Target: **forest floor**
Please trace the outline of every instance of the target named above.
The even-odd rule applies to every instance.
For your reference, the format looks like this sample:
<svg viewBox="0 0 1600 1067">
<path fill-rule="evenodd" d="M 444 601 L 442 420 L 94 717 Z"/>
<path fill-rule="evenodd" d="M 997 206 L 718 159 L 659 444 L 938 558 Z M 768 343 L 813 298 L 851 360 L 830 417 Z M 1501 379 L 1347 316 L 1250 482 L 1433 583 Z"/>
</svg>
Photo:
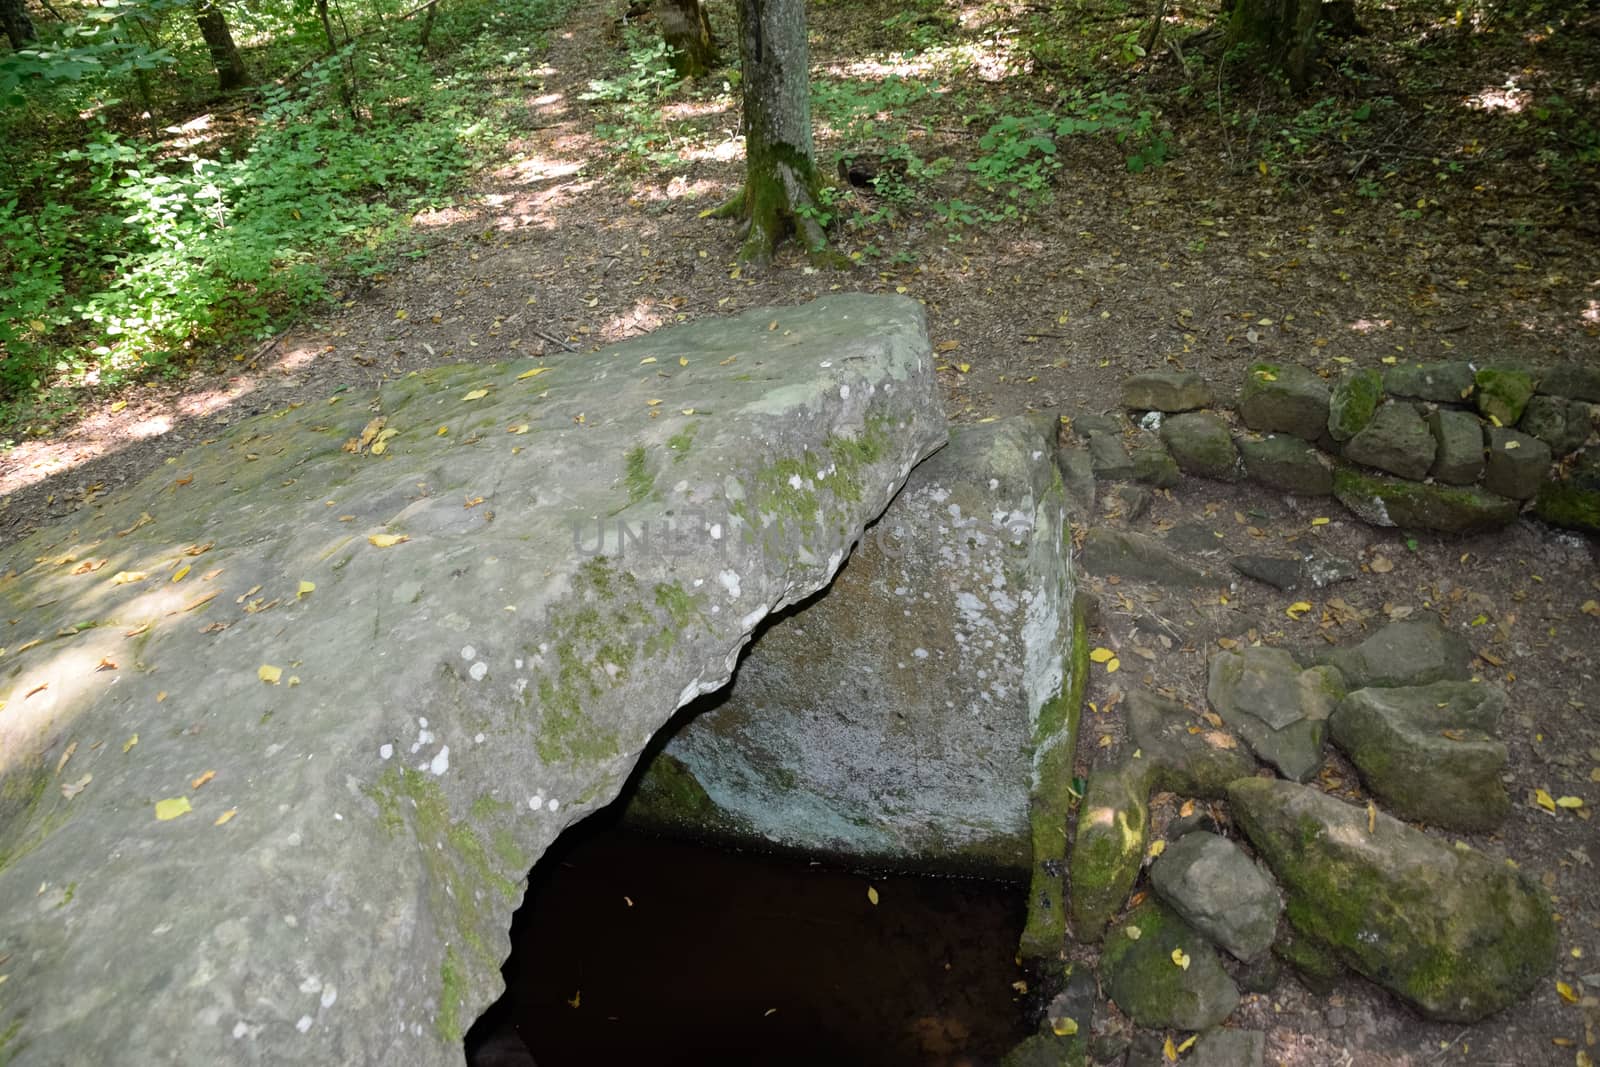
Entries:
<svg viewBox="0 0 1600 1067">
<path fill-rule="evenodd" d="M 633 66 L 652 28 L 632 37 L 618 2 L 580 6 L 568 31 L 556 33 L 539 84 L 487 88 L 525 95 L 525 125 L 506 159 L 450 207 L 416 218 L 418 256 L 349 291 L 268 345 L 224 354 L 177 382 L 148 383 L 80 408 L 77 416 L 0 453 L 0 546 L 147 474 L 233 421 L 291 404 L 367 397 L 380 382 L 438 362 L 582 358 L 593 347 L 698 317 L 806 301 L 832 290 L 905 293 L 925 302 L 951 419 L 964 422 L 1034 411 L 1105 411 L 1128 372 L 1163 367 L 1196 370 L 1226 396 L 1256 359 L 1295 362 L 1325 373 L 1401 359 L 1600 360 L 1600 10 L 1581 4 L 1560 15 L 1467 4 L 1451 18 L 1402 5 L 1360 9 L 1368 34 L 1333 43 L 1320 86 L 1298 99 L 1225 63 L 1187 32 L 1215 15 L 1171 6 L 1166 32 L 1188 44 L 1139 57 L 1129 43 L 1146 21 L 1118 6 L 1026 32 L 1038 5 L 814 1 L 810 8 L 819 158 L 830 170 L 840 155 L 882 157 L 902 181 L 841 194 L 834 233 L 853 267 L 816 270 L 791 247 L 769 268 L 738 267 L 733 226 L 700 216 L 736 189 L 743 167 L 735 96 L 721 80 L 655 95 Z M 1269 1062 L 1298 1065 L 1567 1064 L 1593 1045 L 1600 1026 L 1600 833 L 1587 817 L 1600 802 L 1600 621 L 1581 608 L 1600 594 L 1600 554 L 1594 543 L 1526 521 L 1496 535 L 1453 539 L 1366 527 L 1332 502 L 1295 504 L 1262 491 L 1188 479 L 1139 522 L 1153 531 L 1199 525 L 1233 552 L 1308 541 L 1360 564 L 1358 579 L 1317 594 L 1303 620 L 1285 617 L 1284 594 L 1245 582 L 1226 603 L 1159 605 L 1190 625 L 1181 648 L 1151 644 L 1130 629 L 1136 611 L 1103 588 L 1100 644 L 1138 646 L 1119 677 L 1097 674 L 1089 698 L 1104 708 L 1118 686 L 1142 681 L 1200 698 L 1206 649 L 1222 638 L 1288 645 L 1355 638 L 1386 619 L 1432 609 L 1470 637 L 1484 677 L 1506 687 L 1514 812 L 1501 832 L 1472 842 L 1514 860 L 1549 889 L 1563 929 L 1560 972 L 1506 1015 L 1469 1028 L 1426 1023 L 1358 980 L 1316 997 L 1287 978 L 1272 995 L 1249 997 L 1237 1018 L 1269 1033 Z M 1079 117 L 1095 134 L 1060 138 L 1053 153 L 1018 148 L 1025 135 L 983 138 L 994 124 L 1039 113 Z M 1585 798 L 1587 809 L 1547 814 L 1526 800 L 1534 788 Z M 582 99 L 594 78 L 609 79 L 611 101 Z M 1087 715 L 1084 752 L 1092 759 L 1101 722 Z M 1113 100 L 1072 95 L 1090 76 Z M 1556 993 L 1557 977 L 1588 998 L 1572 1005 Z M 1335 791 L 1357 796 L 1352 773 Z"/>
</svg>

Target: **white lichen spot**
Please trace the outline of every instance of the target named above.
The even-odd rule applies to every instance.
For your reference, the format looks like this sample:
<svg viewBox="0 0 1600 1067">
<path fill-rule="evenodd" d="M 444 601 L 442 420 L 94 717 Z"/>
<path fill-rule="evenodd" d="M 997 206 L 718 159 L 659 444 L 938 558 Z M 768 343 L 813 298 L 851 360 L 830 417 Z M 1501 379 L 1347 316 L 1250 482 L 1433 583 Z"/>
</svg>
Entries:
<svg viewBox="0 0 1600 1067">
<path fill-rule="evenodd" d="M 344 821 L 344 818 L 341 813 L 337 812 L 333 812 L 333 817 L 335 821 Z"/>
<path fill-rule="evenodd" d="M 286 839 L 286 843 L 292 847 L 299 847 L 303 841 L 302 835 L 297 831 L 289 834 Z"/>
<path fill-rule="evenodd" d="M 291 928 L 298 928 L 298 919 L 295 915 L 287 914 L 282 917 L 284 923 Z"/>
<path fill-rule="evenodd" d="M 315 975 L 310 975 L 301 982 L 298 988 L 301 993 L 309 995 L 318 993 L 323 987 L 323 983 L 319 976 Z"/>
<path fill-rule="evenodd" d="M 469 661 L 473 660 L 476 656 L 475 646 L 467 645 L 462 648 L 460 653 L 462 658 Z"/>
<path fill-rule="evenodd" d="M 543 806 L 543 799 L 542 795 L 536 794 L 528 798 L 528 805 L 531 810 L 536 812 L 541 810 Z"/>
<path fill-rule="evenodd" d="M 798 474 L 791 474 L 788 480 L 788 485 L 795 490 L 800 490 L 804 483 Z"/>
<path fill-rule="evenodd" d="M 392 758 L 394 749 L 392 744 L 386 743 L 379 747 L 378 753 L 381 759 L 386 761 Z"/>
<path fill-rule="evenodd" d="M 692 582 L 692 586 L 695 588 L 699 588 L 704 585 L 704 578 L 695 578 Z"/>
<path fill-rule="evenodd" d="M 336 987 L 332 985 L 328 985 L 323 991 L 320 999 L 320 1003 L 323 1008 L 329 1008 L 336 1002 L 338 995 Z"/>
<path fill-rule="evenodd" d="M 723 529 L 721 523 L 713 523 L 708 527 L 710 539 L 714 541 L 721 540 L 723 533 Z"/>
<path fill-rule="evenodd" d="M 417 719 L 419 728 L 426 730 L 429 724 L 429 720 L 424 717 L 420 717 Z"/>
<path fill-rule="evenodd" d="M 757 609 L 744 616 L 741 620 L 741 629 L 747 632 L 753 629 L 755 625 L 761 621 L 765 616 L 766 612 L 764 609 Z"/>
<path fill-rule="evenodd" d="M 479 744 L 484 743 L 486 736 L 484 733 L 480 732 L 474 735 L 474 743 Z"/>
<path fill-rule="evenodd" d="M 832 362 L 827 360 L 820 362 L 819 367 L 823 369 L 827 369 L 832 367 Z"/>
<path fill-rule="evenodd" d="M 840 400 L 848 400 L 850 393 L 850 387 L 847 385 L 841 385 L 839 392 Z"/>
<path fill-rule="evenodd" d="M 441 776 L 449 770 L 449 746 L 445 745 L 440 750 L 427 767 L 435 776 Z"/>
<path fill-rule="evenodd" d="M 513 662 L 514 664 L 514 669 L 522 669 L 524 665 L 524 660 L 520 657 L 516 657 Z"/>
<path fill-rule="evenodd" d="M 309 1015 L 303 1015 L 295 1024 L 297 1031 L 303 1034 L 307 1033 L 313 1024 L 313 1018 Z"/>
<path fill-rule="evenodd" d="M 468 672 L 469 677 L 474 681 L 481 681 L 486 675 L 488 671 L 488 664 L 480 660 L 473 663 Z"/>
<path fill-rule="evenodd" d="M 732 570 L 725 570 L 718 575 L 718 580 L 727 592 L 731 599 L 739 599 L 741 592 L 740 576 Z"/>
<path fill-rule="evenodd" d="M 252 1028 L 241 1019 L 233 1027 L 231 1033 L 233 1038 L 237 1040 L 243 1038 L 251 1033 Z"/>
<path fill-rule="evenodd" d="M 678 493 L 682 493 L 687 491 L 689 487 L 689 482 L 686 480 L 681 480 L 673 486 L 673 492 Z"/>
<path fill-rule="evenodd" d="M 547 810 L 553 813 L 557 811 L 559 807 L 559 800 L 553 797 L 547 801 Z"/>
<path fill-rule="evenodd" d="M 928 650 L 918 647 L 913 650 L 913 656 L 919 659 L 926 659 L 930 656 Z"/>
</svg>

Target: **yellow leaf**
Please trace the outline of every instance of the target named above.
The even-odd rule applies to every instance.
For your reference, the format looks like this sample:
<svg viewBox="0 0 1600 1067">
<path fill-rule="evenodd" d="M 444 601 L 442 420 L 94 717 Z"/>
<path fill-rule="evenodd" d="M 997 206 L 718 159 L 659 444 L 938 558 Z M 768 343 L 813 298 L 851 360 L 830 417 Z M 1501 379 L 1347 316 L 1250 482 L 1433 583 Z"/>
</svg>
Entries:
<svg viewBox="0 0 1600 1067">
<path fill-rule="evenodd" d="M 1510 440 L 1505 442 L 1504 447 L 1507 450 L 1511 450 L 1520 448 L 1520 442 L 1515 440 Z"/>
<path fill-rule="evenodd" d="M 176 818 L 193 810 L 188 798 L 184 796 L 159 800 L 155 806 L 155 815 L 158 820 L 165 821 Z"/>
<path fill-rule="evenodd" d="M 1263 160 L 1258 160 L 1258 170 L 1260 174 L 1264 176 L 1268 175 L 1270 169 L 1267 163 Z"/>
<path fill-rule="evenodd" d="M 1175 948 L 1171 954 L 1171 959 L 1174 964 L 1182 969 L 1188 970 L 1192 961 L 1191 957 L 1180 948 Z"/>
<path fill-rule="evenodd" d="M 663 401 L 657 397 L 646 401 L 648 407 L 655 407 L 660 405 Z"/>
<path fill-rule="evenodd" d="M 1195 1044 L 1199 1035 L 1192 1035 L 1178 1046 L 1178 1052 L 1181 1053 L 1185 1052 Z"/>
<path fill-rule="evenodd" d="M 1052 1032 L 1057 1036 L 1065 1037 L 1077 1034 L 1079 1029 L 1077 1021 L 1069 1017 L 1062 1017 L 1051 1021 Z"/>
<path fill-rule="evenodd" d="M 1584 804 L 1584 800 L 1580 797 L 1574 796 L 1564 796 L 1556 799 L 1555 804 L 1559 807 L 1567 809 L 1575 809 L 1582 808 Z"/>
<path fill-rule="evenodd" d="M 132 584 L 142 581 L 148 576 L 146 572 L 140 571 L 127 572 L 123 570 L 112 577 L 111 584 L 115 585 Z"/>
<path fill-rule="evenodd" d="M 1580 609 L 1583 614 L 1589 615 L 1595 617 L 1600 617 L 1600 602 L 1592 599 L 1585 602 Z"/>
<path fill-rule="evenodd" d="M 537 376 L 551 369 L 548 367 L 537 367 L 524 372 L 518 375 L 516 380 L 526 380 Z M 648 362 L 653 361 L 653 358 L 643 361 Z"/>
<path fill-rule="evenodd" d="M 1320 526 L 1328 525 L 1331 520 L 1327 517 L 1316 517 L 1311 520 L 1311 525 L 1315 527 Z"/>
<path fill-rule="evenodd" d="M 1105 664 L 1107 673 L 1113 673 L 1119 670 L 1120 666 L 1120 660 L 1114 657 Z"/>
<path fill-rule="evenodd" d="M 1302 615 L 1312 610 L 1312 606 L 1309 602 L 1299 601 L 1290 605 L 1286 610 L 1286 615 L 1290 618 L 1296 620 L 1300 619 Z"/>
<path fill-rule="evenodd" d="M 398 309 L 395 313 L 395 319 L 400 320 L 405 320 L 408 316 L 408 312 L 404 309 Z"/>
<path fill-rule="evenodd" d="M 1556 811 L 1555 801 L 1545 789 L 1541 788 L 1536 788 L 1535 793 L 1535 801 L 1538 806 L 1552 813 Z"/>
<path fill-rule="evenodd" d="M 436 432 L 436 436 L 446 436 L 449 432 L 449 427 L 446 425 L 440 425 Z"/>
<path fill-rule="evenodd" d="M 695 414 L 696 409 L 691 407 L 682 409 L 680 413 L 687 416 Z"/>
<path fill-rule="evenodd" d="M 971 368 L 970 364 L 966 363 L 958 363 L 955 368 L 961 373 L 965 374 L 969 373 Z"/>
<path fill-rule="evenodd" d="M 297 598 L 302 598 L 314 591 L 316 587 L 314 583 L 309 581 L 301 581 L 298 586 L 297 594 Z"/>
<path fill-rule="evenodd" d="M 282 675 L 282 669 L 274 665 L 263 664 L 258 670 L 258 678 L 265 683 L 275 685 L 279 683 Z"/>
<path fill-rule="evenodd" d="M 1090 652 L 1089 657 L 1093 663 L 1104 663 L 1115 657 L 1115 653 L 1107 648 L 1101 647 L 1097 647 Z"/>
<path fill-rule="evenodd" d="M 409 537 L 405 535 L 383 534 L 369 535 L 368 541 L 377 548 L 388 548 L 409 541 Z"/>
<path fill-rule="evenodd" d="M 138 744 L 139 740 L 139 736 L 136 732 L 126 741 L 122 747 L 122 752 L 125 754 Z"/>
<path fill-rule="evenodd" d="M 1150 858 L 1155 858 L 1160 856 L 1164 852 L 1167 842 L 1163 839 L 1157 839 L 1150 844 L 1148 854 Z"/>
<path fill-rule="evenodd" d="M 1170 1063 L 1175 1063 L 1179 1057 L 1174 1043 L 1169 1035 L 1164 1040 L 1163 1051 L 1163 1055 L 1166 1061 Z"/>
<path fill-rule="evenodd" d="M 875 887 L 869 886 L 867 890 L 867 898 L 872 905 L 875 906 L 879 904 L 879 895 Z"/>
<path fill-rule="evenodd" d="M 1264 371 L 1259 371 L 1257 375 L 1260 380 L 1269 382 L 1277 380 L 1277 376 L 1274 372 L 1263 370 Z"/>
<path fill-rule="evenodd" d="M 175 583 L 180 581 L 190 573 L 191 568 L 189 565 L 185 565 L 175 572 L 170 581 Z"/>
<path fill-rule="evenodd" d="M 1577 1003 L 1579 998 L 1571 986 L 1567 983 L 1559 980 L 1556 984 L 1556 989 L 1562 1000 L 1568 1003 Z"/>
<path fill-rule="evenodd" d="M 685 357 L 680 357 L 678 362 L 681 367 L 685 367 L 689 365 L 689 360 Z"/>
<path fill-rule="evenodd" d="M 1503 422 L 1496 416 L 1492 414 L 1488 416 L 1493 426 L 1498 428 L 1503 426 Z"/>
<path fill-rule="evenodd" d="M 213 780 L 216 774 L 215 770 L 208 770 L 191 781 L 191 789 L 196 790 Z"/>
<path fill-rule="evenodd" d="M 960 342 L 956 340 L 948 340 L 938 343 L 935 347 L 935 351 L 941 353 L 955 350 L 960 347 Z"/>
<path fill-rule="evenodd" d="M 237 808 L 230 808 L 221 814 L 214 822 L 214 826 L 219 826 L 223 825 L 232 819 L 237 813 Z"/>
<path fill-rule="evenodd" d="M 507 427 L 507 433 L 514 435 L 522 435 L 527 433 L 530 429 L 529 424 L 525 423 L 511 425 Z"/>
<path fill-rule="evenodd" d="M 1380 362 L 1387 365 L 1393 365 L 1397 364 L 1398 360 L 1396 356 L 1387 356 L 1381 358 Z"/>
<path fill-rule="evenodd" d="M 484 388 L 480 388 L 469 392 L 463 395 L 462 401 L 474 401 L 482 398 L 488 395 L 488 389 Z"/>
<path fill-rule="evenodd" d="M 1367 804 L 1368 830 L 1369 834 L 1375 833 L 1377 809 L 1374 803 L 1369 800 Z"/>
<path fill-rule="evenodd" d="M 1142 929 L 1135 925 L 1129 925 L 1124 930 L 1125 935 L 1128 939 L 1138 941 L 1142 935 Z"/>
</svg>

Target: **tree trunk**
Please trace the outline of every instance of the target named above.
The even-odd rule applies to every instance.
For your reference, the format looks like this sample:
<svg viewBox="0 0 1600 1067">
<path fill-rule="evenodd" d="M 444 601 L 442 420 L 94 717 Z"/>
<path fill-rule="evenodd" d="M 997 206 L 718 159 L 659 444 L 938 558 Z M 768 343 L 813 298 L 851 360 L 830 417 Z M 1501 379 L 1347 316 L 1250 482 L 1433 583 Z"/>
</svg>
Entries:
<svg viewBox="0 0 1600 1067">
<path fill-rule="evenodd" d="M 1312 80 L 1312 69 L 1318 50 L 1316 31 L 1321 16 L 1322 0 L 1233 0 L 1228 18 L 1227 46 L 1247 45 L 1257 49 L 1258 58 L 1268 66 L 1285 74 L 1295 89 L 1304 89 Z"/>
<path fill-rule="evenodd" d="M 709 72 L 718 60 L 718 50 L 702 0 L 657 0 L 655 12 L 665 43 L 673 49 L 672 64 L 679 77 L 698 78 Z"/>
<path fill-rule="evenodd" d="M 36 30 L 23 5 L 23 0 L 0 0 L 0 22 L 3 22 L 5 32 L 14 50 L 20 50 L 37 39 Z"/>
<path fill-rule="evenodd" d="M 220 90 L 225 92 L 243 87 L 248 79 L 242 59 L 234 41 L 222 10 L 213 0 L 196 0 L 195 16 L 216 71 Z"/>
<path fill-rule="evenodd" d="M 815 258 L 823 256 L 826 247 L 825 216 L 818 197 L 822 183 L 815 166 L 809 95 L 809 54 L 803 0 L 739 0 L 743 108 L 742 125 L 746 141 L 746 181 L 742 191 L 713 214 L 742 220 L 747 232 L 739 259 L 761 263 L 769 261 L 777 244 L 792 232 Z"/>
</svg>

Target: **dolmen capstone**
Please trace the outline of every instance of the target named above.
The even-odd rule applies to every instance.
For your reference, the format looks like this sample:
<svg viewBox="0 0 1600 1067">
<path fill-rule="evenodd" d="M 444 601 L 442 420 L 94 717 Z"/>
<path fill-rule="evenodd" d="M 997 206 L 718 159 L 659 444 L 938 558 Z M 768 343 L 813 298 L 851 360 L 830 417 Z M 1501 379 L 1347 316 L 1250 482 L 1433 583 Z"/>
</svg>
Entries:
<svg viewBox="0 0 1600 1067">
<path fill-rule="evenodd" d="M 681 705 L 723 685 L 761 620 L 823 588 L 914 466 L 946 440 L 945 424 L 921 308 L 909 299 L 844 295 L 671 329 L 592 353 L 510 364 L 443 366 L 384 385 L 370 403 L 311 403 L 245 421 L 142 482 L 0 553 L 0 960 L 0 1058 L 15 1064 L 461 1064 L 463 1031 L 500 991 L 508 928 L 529 868 L 562 830 L 613 798 L 652 735 Z"/>
</svg>

